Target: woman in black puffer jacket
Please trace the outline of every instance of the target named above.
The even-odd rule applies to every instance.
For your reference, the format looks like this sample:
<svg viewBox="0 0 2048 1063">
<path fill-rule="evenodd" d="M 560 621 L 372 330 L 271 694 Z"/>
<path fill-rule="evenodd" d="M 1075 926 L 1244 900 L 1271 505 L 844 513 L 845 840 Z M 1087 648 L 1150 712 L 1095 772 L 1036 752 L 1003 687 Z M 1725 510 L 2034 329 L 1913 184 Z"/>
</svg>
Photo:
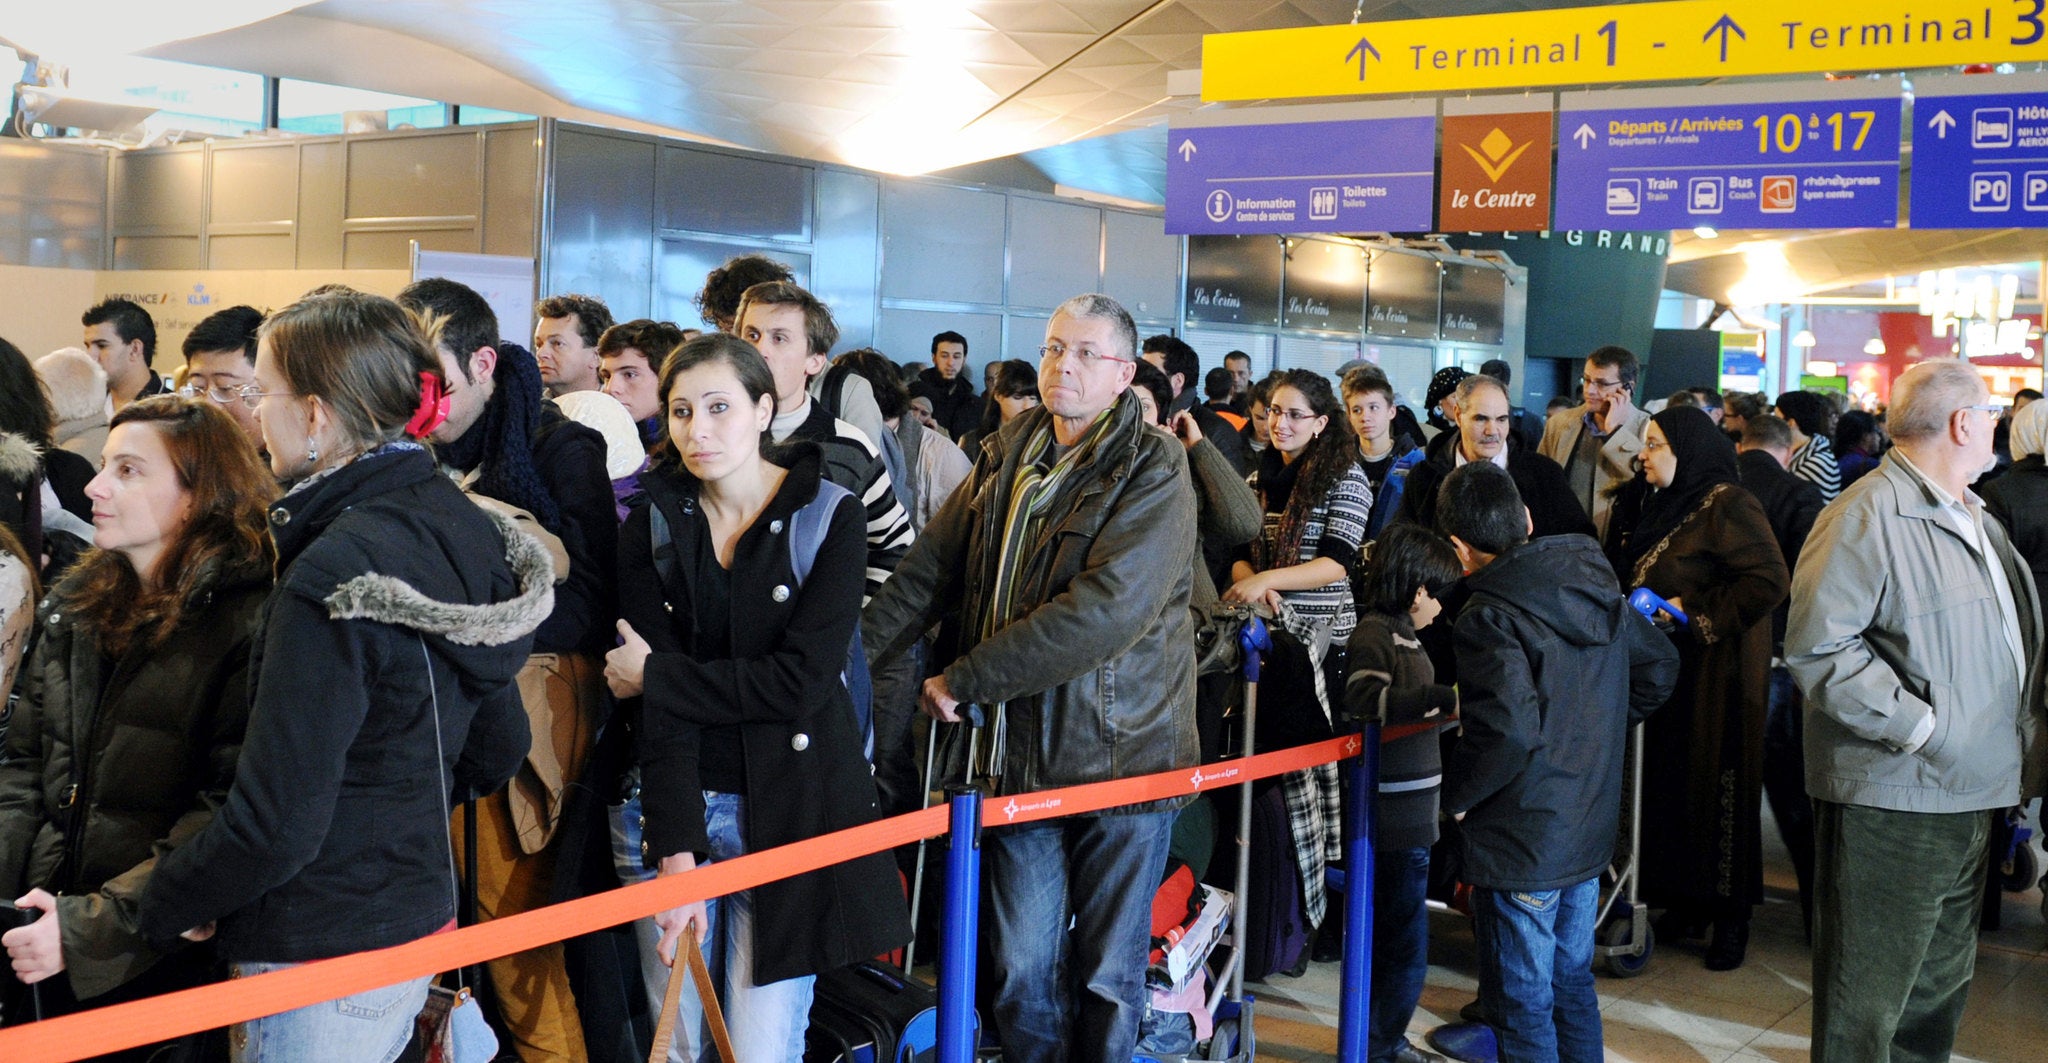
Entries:
<svg viewBox="0 0 2048 1063">
<path fill-rule="evenodd" d="M 511 681 L 527 656 L 533 630 L 552 608 L 552 571 L 542 546 L 468 500 L 413 439 L 431 431 L 442 382 L 432 343 L 403 309 L 385 298 L 348 293 L 311 297 L 274 314 L 260 332 L 255 400 L 273 472 L 292 486 L 268 513 L 280 569 L 251 658 L 252 694 L 247 735 L 233 787 L 210 825 L 160 863 L 143 897 L 142 928 L 158 944 L 207 936 L 217 921 L 220 951 L 240 975 L 407 942 L 451 926 L 457 890 L 449 851 L 449 800 L 504 785 L 529 748 L 528 724 Z M 342 1063 L 390 1063 L 408 1042 L 428 981 L 420 978 L 235 1026 L 236 1058 L 244 1063 L 332 1060 Z"/>
<path fill-rule="evenodd" d="M 96 548 L 53 589 L 40 608 L 41 641 L 22 674 L 20 707 L 0 752 L 0 897 L 39 911 L 36 923 L 1 935 L 14 975 L 0 977 L 1 1012 L 10 1024 L 30 1018 L 23 984 L 38 984 L 43 1014 L 60 1014 L 201 984 L 216 977 L 209 948 L 152 949 L 137 926 L 137 902 L 162 851 L 173 850 L 207 824 L 228 789 L 247 717 L 247 660 L 260 606 L 269 591 L 272 555 L 263 512 L 275 486 L 250 443 L 227 414 L 207 404 L 162 395 L 127 406 L 113 420 L 102 471 L 85 488 L 93 506 Z M 184 1058 L 201 1040 L 192 1037 L 167 1056 L 155 1045 L 113 1058 Z"/>
</svg>

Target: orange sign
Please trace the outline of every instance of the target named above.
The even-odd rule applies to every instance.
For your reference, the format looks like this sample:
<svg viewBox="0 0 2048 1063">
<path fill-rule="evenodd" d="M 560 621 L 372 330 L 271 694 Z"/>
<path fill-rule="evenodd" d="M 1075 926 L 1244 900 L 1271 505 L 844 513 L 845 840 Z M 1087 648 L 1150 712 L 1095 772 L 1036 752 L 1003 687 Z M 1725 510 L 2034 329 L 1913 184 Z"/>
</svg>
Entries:
<svg viewBox="0 0 2048 1063">
<path fill-rule="evenodd" d="M 1530 231 L 1550 228 L 1553 113 L 1547 109 L 1522 113 L 1457 115 L 1446 113 L 1442 119 L 1441 176 L 1439 188 L 1438 228 L 1445 231 Z"/>
</svg>

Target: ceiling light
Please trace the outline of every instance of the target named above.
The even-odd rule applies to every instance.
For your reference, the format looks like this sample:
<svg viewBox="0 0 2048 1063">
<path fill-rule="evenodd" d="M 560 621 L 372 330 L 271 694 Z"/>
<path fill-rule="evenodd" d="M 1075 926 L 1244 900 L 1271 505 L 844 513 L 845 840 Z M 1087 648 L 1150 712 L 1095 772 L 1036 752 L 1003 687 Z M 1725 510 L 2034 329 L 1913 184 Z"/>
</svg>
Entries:
<svg viewBox="0 0 2048 1063">
<path fill-rule="evenodd" d="M 1701 225 L 1694 227 L 1693 232 L 1696 237 L 1703 240 L 1707 240 L 1716 239 L 1719 235 L 1717 230 L 1713 227 L 1708 225 Z"/>
<path fill-rule="evenodd" d="M 1801 348 L 1812 348 L 1817 346 L 1817 340 L 1813 332 L 1809 329 L 1800 329 L 1791 340 L 1793 346 Z"/>
<path fill-rule="evenodd" d="M 1874 337 L 1867 341 L 1863 348 L 1865 354 L 1876 356 L 1884 355 L 1887 349 L 1882 339 Z"/>
<path fill-rule="evenodd" d="M 1728 290 L 1728 302 L 1733 306 L 1761 306 L 1802 290 L 1802 284 L 1792 270 L 1782 245 L 1774 240 L 1752 245 L 1744 249 L 1745 274 Z"/>
<path fill-rule="evenodd" d="M 210 0 L 202 4 L 161 4 L 141 3 L 95 4 L 24 3 L 10 4 L 1 36 L 25 54 L 80 62 L 98 55 L 129 54 L 172 42 L 204 36 L 262 21 L 307 5 L 306 0 Z"/>
</svg>

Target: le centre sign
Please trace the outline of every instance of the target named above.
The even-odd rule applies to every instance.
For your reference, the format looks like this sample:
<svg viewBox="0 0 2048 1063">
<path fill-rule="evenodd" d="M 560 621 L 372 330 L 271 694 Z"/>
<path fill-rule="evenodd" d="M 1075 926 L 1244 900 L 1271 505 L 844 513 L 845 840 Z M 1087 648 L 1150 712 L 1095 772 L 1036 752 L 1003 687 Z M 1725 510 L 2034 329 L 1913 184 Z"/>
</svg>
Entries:
<svg viewBox="0 0 2048 1063">
<path fill-rule="evenodd" d="M 1894 70 L 1979 63 L 2048 61 L 2048 2 L 2038 0 L 1958 0 L 1889 5 L 1853 0 L 1668 0 L 1660 2 L 1206 35 L 1203 42 L 1202 97 L 1209 101 L 1426 93 L 1865 70 Z"/>
</svg>

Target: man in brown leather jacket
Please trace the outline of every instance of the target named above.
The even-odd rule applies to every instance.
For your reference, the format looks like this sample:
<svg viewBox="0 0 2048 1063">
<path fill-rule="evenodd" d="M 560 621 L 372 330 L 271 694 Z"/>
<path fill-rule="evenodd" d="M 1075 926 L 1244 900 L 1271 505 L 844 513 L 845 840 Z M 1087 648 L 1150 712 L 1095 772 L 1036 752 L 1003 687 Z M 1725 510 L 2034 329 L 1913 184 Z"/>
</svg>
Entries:
<svg viewBox="0 0 2048 1063">
<path fill-rule="evenodd" d="M 983 706 L 987 722 L 973 772 L 992 779 L 998 813 L 1026 811 L 1032 791 L 1193 767 L 1198 762 L 1194 706 L 1194 644 L 1188 605 L 1196 558 L 1195 500 L 1187 485 L 1183 447 L 1145 424 L 1137 397 L 1129 392 L 1138 337 L 1128 312 L 1104 295 L 1082 295 L 1063 303 L 1048 325 L 1040 374 L 1041 407 L 1012 420 L 936 516 L 864 614 L 864 642 L 878 661 L 898 652 L 934 622 L 945 620 L 934 661 L 951 662 L 924 684 L 923 707 L 936 721 L 958 722 L 963 704 Z M 1150 899 L 1163 872 L 1174 811 L 1184 801 L 1174 800 L 993 829 L 984 842 L 992 910 L 990 933 L 997 954 L 994 1021 L 1007 1059 L 1128 1061 L 1142 1017 Z M 965 769 L 965 741 L 952 741 L 949 778 Z"/>
</svg>

